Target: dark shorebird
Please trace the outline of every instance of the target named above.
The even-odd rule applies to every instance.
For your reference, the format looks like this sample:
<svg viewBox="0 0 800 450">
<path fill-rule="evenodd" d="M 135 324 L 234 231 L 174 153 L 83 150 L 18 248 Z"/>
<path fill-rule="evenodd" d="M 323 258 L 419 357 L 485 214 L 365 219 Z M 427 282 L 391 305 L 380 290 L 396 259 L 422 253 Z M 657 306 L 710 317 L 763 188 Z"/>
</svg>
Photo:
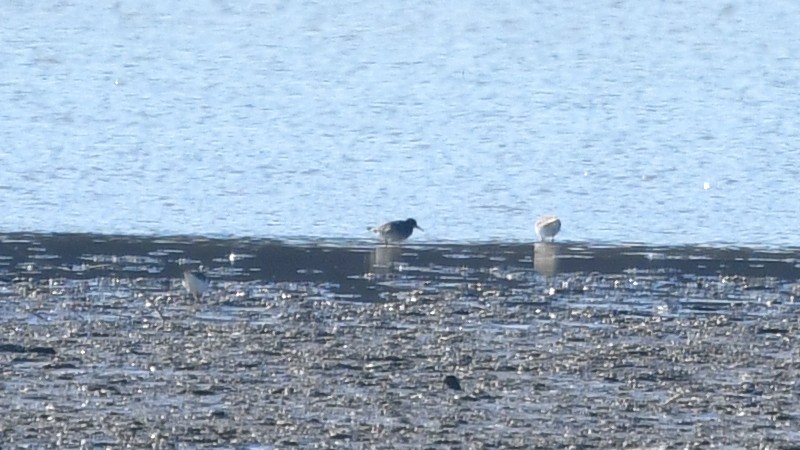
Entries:
<svg viewBox="0 0 800 450">
<path fill-rule="evenodd" d="M 192 296 L 194 297 L 195 301 L 199 301 L 203 294 L 209 287 L 209 282 L 206 276 L 202 272 L 186 270 L 183 274 L 183 285 Z"/>
<path fill-rule="evenodd" d="M 554 242 L 554 238 L 561 228 L 561 222 L 559 218 L 552 215 L 542 217 L 535 223 L 535 229 L 541 240 L 545 241 L 549 238 L 550 242 Z"/>
<path fill-rule="evenodd" d="M 405 240 L 411 236 L 415 228 L 424 231 L 421 227 L 418 226 L 416 220 L 412 218 L 408 218 L 410 219 L 389 222 L 382 225 L 371 229 L 370 230 L 379 235 L 386 245 L 387 243 L 393 242 L 397 243 Z"/>
</svg>

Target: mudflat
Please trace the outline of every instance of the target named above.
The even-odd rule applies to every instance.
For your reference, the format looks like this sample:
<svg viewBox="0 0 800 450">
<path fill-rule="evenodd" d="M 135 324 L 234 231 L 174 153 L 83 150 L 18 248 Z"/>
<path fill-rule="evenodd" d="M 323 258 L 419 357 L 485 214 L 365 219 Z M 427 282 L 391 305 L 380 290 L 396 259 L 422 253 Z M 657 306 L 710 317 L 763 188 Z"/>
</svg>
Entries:
<svg viewBox="0 0 800 450">
<path fill-rule="evenodd" d="M 579 244 L 407 246 L 397 247 L 208 239 L 15 234 L 0 239 L 0 411 L 1 448 L 597 448 L 796 448 L 800 439 L 798 295 L 796 251 L 703 248 L 593 247 Z M 202 264 L 212 283 L 198 302 L 179 285 L 182 269 Z"/>
</svg>

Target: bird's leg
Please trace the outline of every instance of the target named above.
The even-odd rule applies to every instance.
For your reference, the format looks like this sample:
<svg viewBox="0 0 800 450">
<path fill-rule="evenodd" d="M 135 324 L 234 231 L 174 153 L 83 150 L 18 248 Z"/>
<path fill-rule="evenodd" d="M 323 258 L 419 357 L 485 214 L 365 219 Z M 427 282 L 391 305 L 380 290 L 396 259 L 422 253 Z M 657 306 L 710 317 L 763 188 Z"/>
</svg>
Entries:
<svg viewBox="0 0 800 450">
<path fill-rule="evenodd" d="M 158 305 L 154 305 L 154 309 L 160 319 L 162 323 L 162 325 L 165 321 L 164 317 L 162 314 Z"/>
</svg>

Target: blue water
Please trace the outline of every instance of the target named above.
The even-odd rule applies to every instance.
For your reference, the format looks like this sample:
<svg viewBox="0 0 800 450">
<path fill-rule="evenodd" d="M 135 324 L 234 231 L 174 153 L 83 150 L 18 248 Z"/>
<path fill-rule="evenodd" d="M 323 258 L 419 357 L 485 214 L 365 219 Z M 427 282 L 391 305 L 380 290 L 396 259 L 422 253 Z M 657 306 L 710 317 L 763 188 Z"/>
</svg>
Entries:
<svg viewBox="0 0 800 450">
<path fill-rule="evenodd" d="M 534 240 L 533 221 L 544 212 L 562 217 L 561 240 L 592 242 L 697 243 L 774 246 L 796 246 L 800 183 L 797 113 L 800 109 L 800 2 L 561 1 L 339 2 L 177 2 L 32 2 L 8 0 L 0 4 L 0 230 L 343 239 L 369 239 L 366 226 L 413 216 L 426 231 L 412 236 L 416 242 Z"/>
</svg>

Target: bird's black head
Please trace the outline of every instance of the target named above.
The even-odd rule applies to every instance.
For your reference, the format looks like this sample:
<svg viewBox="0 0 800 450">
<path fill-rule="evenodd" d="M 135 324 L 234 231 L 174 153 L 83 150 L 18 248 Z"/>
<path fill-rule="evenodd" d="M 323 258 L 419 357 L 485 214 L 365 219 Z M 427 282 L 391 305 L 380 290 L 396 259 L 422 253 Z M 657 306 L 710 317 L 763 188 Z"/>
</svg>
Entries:
<svg viewBox="0 0 800 450">
<path fill-rule="evenodd" d="M 413 228 L 416 228 L 422 230 L 422 228 L 418 226 L 416 220 L 412 218 L 408 218 L 405 223 Z"/>
</svg>

